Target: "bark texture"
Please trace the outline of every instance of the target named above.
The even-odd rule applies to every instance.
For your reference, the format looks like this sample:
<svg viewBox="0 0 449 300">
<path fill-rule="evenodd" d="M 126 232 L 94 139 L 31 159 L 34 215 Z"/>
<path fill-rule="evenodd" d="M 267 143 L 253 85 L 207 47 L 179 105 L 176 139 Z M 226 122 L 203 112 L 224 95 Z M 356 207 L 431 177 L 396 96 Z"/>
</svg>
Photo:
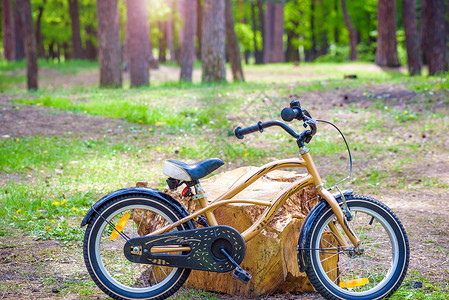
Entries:
<svg viewBox="0 0 449 300">
<path fill-rule="evenodd" d="M 192 82 L 193 65 L 195 58 L 195 40 L 197 29 L 197 6 L 191 4 L 191 0 L 178 0 L 179 13 L 182 18 L 183 22 L 183 26 L 181 29 L 179 34 L 180 38 L 180 80 L 185 81 Z"/>
<path fill-rule="evenodd" d="M 2 3 L 2 22 L 3 40 L 4 56 L 6 60 L 11 61 L 15 61 L 16 57 L 15 32 L 13 8 L 11 0 L 2 0 L 1 5 Z"/>
<path fill-rule="evenodd" d="M 176 60 L 175 50 L 174 45 L 174 22 L 173 18 L 174 12 L 174 5 L 172 0 L 169 0 L 167 3 L 171 10 L 170 17 L 168 21 L 166 21 L 166 35 L 167 47 L 169 51 L 170 57 L 170 62 L 175 62 Z"/>
<path fill-rule="evenodd" d="M 287 33 L 287 43 L 286 56 L 285 54 L 286 61 L 291 62 L 299 63 L 300 59 L 298 48 L 298 47 L 293 44 L 294 39 L 298 39 L 299 38 L 299 34 L 298 34 L 293 30 L 292 30 Z"/>
<path fill-rule="evenodd" d="M 418 75 L 421 73 L 422 61 L 418 32 L 417 33 L 416 10 L 416 0 L 403 0 L 402 3 L 403 22 L 405 34 L 405 38 L 407 54 L 408 68 L 410 75 Z"/>
<path fill-rule="evenodd" d="M 283 4 L 267 2 L 266 4 L 265 21 L 265 33 L 263 42 L 264 48 L 264 62 L 267 63 L 284 62 L 283 43 L 284 21 L 284 17 Z"/>
<path fill-rule="evenodd" d="M 204 0 L 202 27 L 202 47 L 201 51 L 202 59 L 202 78 L 203 82 L 211 82 L 226 81 L 225 58 L 225 0 Z"/>
<path fill-rule="evenodd" d="M 38 75 L 37 52 L 35 34 L 33 28 L 33 21 L 30 0 L 17 0 L 16 4 L 18 9 L 20 9 L 20 13 L 23 25 L 24 25 L 25 40 L 24 41 L 25 54 L 27 62 L 27 84 L 28 90 L 38 90 Z"/>
<path fill-rule="evenodd" d="M 355 29 L 347 10 L 346 1 L 347 0 L 341 0 L 341 5 L 345 23 L 349 33 L 350 46 L 351 50 L 350 55 L 350 60 L 353 60 L 351 61 L 357 60 L 357 49 L 356 51 L 357 43 L 357 38 Z"/>
<path fill-rule="evenodd" d="M 98 37 L 100 74 L 100 87 L 110 87 L 114 88 L 122 86 L 121 57 L 120 34 L 120 25 L 119 20 L 117 0 L 98 0 L 97 3 Z"/>
<path fill-rule="evenodd" d="M 86 35 L 86 39 L 85 41 L 86 45 L 85 58 L 89 60 L 96 60 L 97 58 L 97 49 L 93 41 L 94 41 L 94 36 L 96 36 L 96 32 L 94 27 L 91 25 L 86 25 L 85 28 Z"/>
<path fill-rule="evenodd" d="M 241 63 L 241 59 L 239 46 L 234 26 L 234 18 L 232 10 L 232 0 L 226 0 L 225 7 L 226 31 L 226 44 L 228 56 L 231 66 L 234 81 L 244 81 L 244 76 Z"/>
<path fill-rule="evenodd" d="M 158 59 L 160 63 L 162 63 L 166 62 L 167 38 L 166 40 L 166 32 L 167 34 L 166 25 L 167 25 L 166 22 L 161 21 L 157 23 L 159 24 L 158 25 L 160 33 L 161 34 L 158 40 L 159 48 L 159 54 Z"/>
<path fill-rule="evenodd" d="M 131 86 L 136 87 L 148 85 L 150 77 L 149 74 L 150 50 L 149 27 L 145 0 L 126 0 L 127 10 L 127 23 L 126 27 L 127 43 L 127 51 L 129 62 Z"/>
<path fill-rule="evenodd" d="M 263 48 L 261 49 L 260 50 L 257 44 L 256 36 L 258 32 L 256 15 L 255 10 L 256 5 L 257 4 L 253 3 L 251 5 L 252 20 L 253 40 L 254 48 L 254 52 L 255 64 L 262 64 L 263 62 Z"/>
<path fill-rule="evenodd" d="M 392 67 L 396 67 L 400 66 L 397 53 L 396 23 L 396 0 L 378 0 L 378 7 L 377 16 L 378 22 L 377 29 L 378 33 L 376 53 L 376 57 L 375 61 L 377 65 L 381 66 Z"/>
<path fill-rule="evenodd" d="M 265 63 L 265 48 L 264 50 L 265 44 L 265 40 L 266 32 L 265 27 L 266 29 L 265 16 L 264 5 L 262 0 L 257 0 L 258 14 L 260 29 L 261 34 L 262 38 L 262 47 L 260 55 L 261 55 L 261 64 Z"/>
<path fill-rule="evenodd" d="M 202 27 L 203 13 L 202 0 L 196 0 L 197 10 L 197 37 L 198 45 L 197 52 L 197 56 L 199 59 L 203 56 L 201 55 L 202 43 Z"/>
<path fill-rule="evenodd" d="M 14 27 L 15 38 L 15 42 L 16 60 L 20 60 L 24 58 L 25 58 L 25 53 L 24 36 L 25 38 L 24 26 L 23 21 L 21 15 L 20 8 L 16 2 L 15 8 L 14 11 L 14 18 L 15 22 Z"/>
<path fill-rule="evenodd" d="M 447 70 L 446 55 L 447 57 L 445 39 L 445 5 L 444 0 L 424 0 L 422 10 L 422 20 L 423 26 L 422 30 L 423 42 L 423 48 L 424 56 L 429 68 L 429 75 L 433 75 L 439 72 Z"/>
<path fill-rule="evenodd" d="M 44 6 L 43 7 L 42 5 L 38 7 L 38 16 L 37 16 L 35 29 L 36 33 L 36 39 L 38 55 L 40 57 L 44 57 L 46 56 L 45 49 L 43 43 L 43 38 L 41 30 L 42 18 L 43 13 L 44 9 Z M 46 0 L 44 0 L 43 3 L 44 5 L 46 4 Z"/>
<path fill-rule="evenodd" d="M 71 21 L 71 26 L 72 34 L 71 38 L 72 44 L 72 53 L 71 57 L 74 58 L 78 59 L 82 59 L 84 58 L 83 53 L 80 30 L 80 24 L 79 13 L 78 0 L 69 0 L 69 10 Z"/>
</svg>

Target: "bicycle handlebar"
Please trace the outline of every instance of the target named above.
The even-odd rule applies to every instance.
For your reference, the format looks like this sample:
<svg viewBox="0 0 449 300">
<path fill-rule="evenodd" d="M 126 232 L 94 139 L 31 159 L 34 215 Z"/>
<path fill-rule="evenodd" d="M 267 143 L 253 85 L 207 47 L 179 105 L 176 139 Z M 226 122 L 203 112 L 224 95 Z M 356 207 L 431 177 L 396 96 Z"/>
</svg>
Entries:
<svg viewBox="0 0 449 300">
<path fill-rule="evenodd" d="M 278 126 L 282 128 L 293 137 L 298 139 L 300 135 L 296 132 L 290 127 L 286 124 L 280 121 L 272 120 L 274 121 L 270 121 L 263 123 L 260 121 L 255 125 L 250 126 L 245 128 L 237 127 L 235 130 L 235 136 L 240 139 L 243 139 L 244 135 L 245 135 L 258 131 L 263 132 L 263 129 L 274 126 Z"/>
<path fill-rule="evenodd" d="M 235 130 L 235 136 L 240 139 L 243 139 L 245 135 L 259 131 L 262 132 L 264 128 L 275 126 L 279 126 L 296 139 L 300 139 L 308 144 L 312 138 L 316 133 L 317 129 L 316 122 L 310 115 L 306 110 L 302 109 L 298 101 L 292 101 L 289 108 L 284 108 L 281 113 L 281 118 L 285 121 L 289 122 L 295 119 L 303 121 L 305 127 L 309 126 L 311 130 L 307 130 L 299 134 L 286 124 L 283 122 L 274 120 L 263 123 L 260 121 L 256 124 L 245 128 L 237 127 Z"/>
</svg>

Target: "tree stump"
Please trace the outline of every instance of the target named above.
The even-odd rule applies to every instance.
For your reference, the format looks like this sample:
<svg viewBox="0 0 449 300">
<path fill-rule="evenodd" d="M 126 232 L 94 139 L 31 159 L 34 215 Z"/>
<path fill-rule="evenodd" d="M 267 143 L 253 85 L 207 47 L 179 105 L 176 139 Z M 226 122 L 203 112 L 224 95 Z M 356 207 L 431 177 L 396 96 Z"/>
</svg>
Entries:
<svg viewBox="0 0 449 300">
<path fill-rule="evenodd" d="M 311 208 L 317 203 L 317 199 L 311 201 L 307 200 L 316 197 L 316 189 L 308 188 L 291 196 L 270 222 L 261 232 L 247 243 L 246 254 L 241 266 L 253 276 L 247 285 L 234 277 L 231 272 L 223 273 L 209 272 L 192 270 L 186 285 L 203 290 L 220 292 L 245 297 L 254 297 L 271 294 L 277 291 L 288 292 L 314 291 L 305 273 L 301 273 L 298 266 L 296 249 L 301 225 Z M 282 171 L 274 171 L 264 176 L 233 198 L 238 199 L 255 199 L 270 202 L 285 186 L 304 175 L 292 172 Z M 227 225 L 236 229 L 241 233 L 253 224 L 259 217 L 266 207 L 252 204 L 230 204 L 221 206 L 214 211 L 216 219 L 220 225 Z M 203 189 L 210 194 L 209 201 L 214 200 L 228 190 L 235 182 L 245 180 L 258 168 L 250 167 L 244 167 L 222 173 L 201 182 Z M 182 197 L 180 191 L 171 191 L 164 191 L 177 199 L 191 212 L 199 208 L 197 201 Z M 338 257 L 329 261 L 328 270 L 337 268 Z"/>
</svg>

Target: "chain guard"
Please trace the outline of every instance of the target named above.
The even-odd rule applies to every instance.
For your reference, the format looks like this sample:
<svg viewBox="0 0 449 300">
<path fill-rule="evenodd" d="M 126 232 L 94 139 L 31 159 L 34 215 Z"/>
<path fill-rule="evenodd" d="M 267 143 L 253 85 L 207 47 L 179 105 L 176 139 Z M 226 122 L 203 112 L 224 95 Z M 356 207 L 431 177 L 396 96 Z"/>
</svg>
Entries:
<svg viewBox="0 0 449 300">
<path fill-rule="evenodd" d="M 220 253 L 220 248 L 224 248 L 239 265 L 242 262 L 246 251 L 246 245 L 243 238 L 238 231 L 231 227 L 219 225 L 210 227 L 172 232 L 151 236 L 138 237 L 128 240 L 124 247 L 124 254 L 127 259 L 133 263 L 150 264 L 207 271 L 220 272 L 226 272 L 236 268 Z M 151 253 L 151 248 L 155 246 L 190 246 L 191 251 L 184 251 L 180 253 L 172 252 L 174 254 L 160 253 Z M 132 250 L 136 247 L 139 251 Z"/>
</svg>

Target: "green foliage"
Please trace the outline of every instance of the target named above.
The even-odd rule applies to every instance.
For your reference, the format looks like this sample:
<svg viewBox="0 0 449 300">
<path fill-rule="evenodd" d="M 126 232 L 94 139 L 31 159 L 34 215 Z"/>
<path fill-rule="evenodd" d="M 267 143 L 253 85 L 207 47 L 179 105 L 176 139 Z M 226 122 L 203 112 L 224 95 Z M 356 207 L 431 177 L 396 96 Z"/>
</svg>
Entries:
<svg viewBox="0 0 449 300">
<path fill-rule="evenodd" d="M 247 50 L 254 51 L 254 34 L 250 25 L 248 24 L 237 23 L 236 25 L 235 23 L 235 31 L 238 39 L 244 50 Z M 260 48 L 262 44 L 261 36 L 260 35 L 256 35 L 257 42 L 258 46 L 258 48 Z"/>
</svg>

